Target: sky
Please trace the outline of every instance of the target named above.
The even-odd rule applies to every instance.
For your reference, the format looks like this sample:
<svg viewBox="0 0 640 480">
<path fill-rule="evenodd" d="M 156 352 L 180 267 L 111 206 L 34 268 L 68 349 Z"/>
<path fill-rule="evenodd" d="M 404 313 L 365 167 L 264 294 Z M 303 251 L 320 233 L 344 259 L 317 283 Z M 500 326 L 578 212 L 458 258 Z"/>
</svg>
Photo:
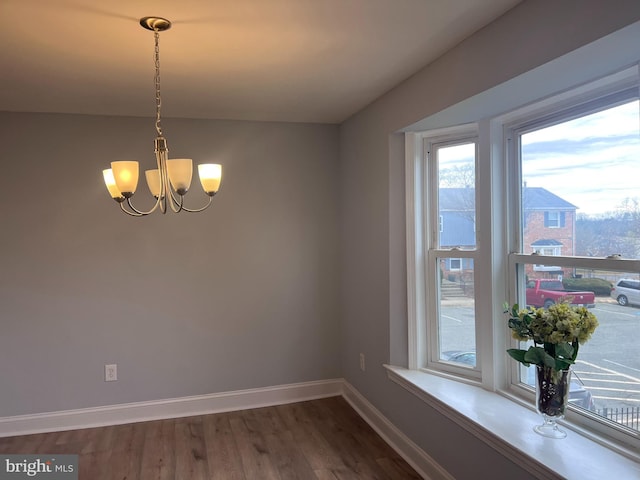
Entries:
<svg viewBox="0 0 640 480">
<path fill-rule="evenodd" d="M 622 105 L 522 135 L 522 178 L 528 187 L 543 187 L 576 206 L 578 214 L 598 215 L 616 211 L 625 199 L 640 199 L 640 104 L 637 100 Z M 469 144 L 439 149 L 439 166 L 441 170 L 473 164 L 473 146 Z"/>
<path fill-rule="evenodd" d="M 637 100 L 623 105 L 529 133 L 522 136 L 522 179 L 530 187 L 543 187 L 578 207 L 578 213 L 589 214 L 599 214 L 615 211 L 626 198 L 640 200 L 640 106 Z"/>
</svg>

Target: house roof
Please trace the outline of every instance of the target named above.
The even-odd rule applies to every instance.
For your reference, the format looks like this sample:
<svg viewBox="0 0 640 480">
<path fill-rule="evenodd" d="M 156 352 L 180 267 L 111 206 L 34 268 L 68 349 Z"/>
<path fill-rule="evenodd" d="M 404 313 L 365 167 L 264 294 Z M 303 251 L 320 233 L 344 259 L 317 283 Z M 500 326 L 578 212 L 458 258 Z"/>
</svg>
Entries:
<svg viewBox="0 0 640 480">
<path fill-rule="evenodd" d="M 475 209 L 475 188 L 439 188 L 439 209 L 442 211 L 470 211 Z"/>
<path fill-rule="evenodd" d="M 525 210 L 554 210 L 576 210 L 578 207 L 570 203 L 557 195 L 542 187 L 524 187 L 523 192 L 523 205 Z"/>
<path fill-rule="evenodd" d="M 525 187 L 523 190 L 523 205 L 525 210 L 575 210 L 579 208 L 557 195 L 542 187 Z M 474 209 L 475 201 L 475 189 L 471 188 L 439 188 L 439 207 L 441 211 L 468 211 Z"/>
<path fill-rule="evenodd" d="M 537 240 L 530 245 L 536 247 L 553 246 L 563 246 L 563 245 L 560 241 L 553 239 L 539 239 L 541 240 Z"/>
</svg>

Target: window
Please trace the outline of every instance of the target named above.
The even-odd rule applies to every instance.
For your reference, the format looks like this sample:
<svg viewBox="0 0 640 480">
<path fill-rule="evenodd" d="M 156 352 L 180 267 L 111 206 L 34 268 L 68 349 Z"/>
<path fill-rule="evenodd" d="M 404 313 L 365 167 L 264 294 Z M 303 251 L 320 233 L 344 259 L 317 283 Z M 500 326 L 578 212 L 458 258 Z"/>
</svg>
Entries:
<svg viewBox="0 0 640 480">
<path fill-rule="evenodd" d="M 511 150 L 510 164 L 519 166 L 520 181 L 510 191 L 515 198 L 511 205 L 522 205 L 516 215 L 529 216 L 526 222 L 521 217 L 516 243 L 512 248 L 512 275 L 518 286 L 518 298 L 525 298 L 523 285 L 532 279 L 558 278 L 566 290 L 598 292 L 594 311 L 600 322 L 596 339 L 581 346 L 577 362 L 572 369 L 574 378 L 574 396 L 582 392 L 582 401 L 572 403 L 622 432 L 627 431 L 636 438 L 640 432 L 640 379 L 637 374 L 640 362 L 621 352 L 635 350 L 639 337 L 629 329 L 628 311 L 611 301 L 610 290 L 619 279 L 633 277 L 634 259 L 640 259 L 640 211 L 635 182 L 624 179 L 640 175 L 637 159 L 640 155 L 639 110 L 637 89 L 621 91 L 575 105 L 550 111 L 540 117 L 527 119 L 510 127 L 508 135 L 516 147 Z M 545 210 L 544 227 L 557 231 L 531 244 L 531 236 L 541 234 L 531 216 L 536 208 L 562 208 L 567 210 Z M 531 369 L 520 369 L 519 381 L 532 385 Z M 533 249 L 539 257 L 556 257 L 543 262 L 528 254 Z"/>
<path fill-rule="evenodd" d="M 561 228 L 565 226 L 565 212 L 552 211 L 544 212 L 544 226 L 548 228 Z"/>
<path fill-rule="evenodd" d="M 476 344 L 475 265 L 478 253 L 476 249 L 476 179 L 477 139 L 475 126 L 445 130 L 417 138 L 420 160 L 414 164 L 416 187 L 421 192 L 416 196 L 415 213 L 418 222 L 414 226 L 419 233 L 416 239 L 421 246 L 419 256 L 426 255 L 418 281 L 425 286 L 416 291 L 420 299 L 416 305 L 418 314 L 422 319 L 419 329 L 425 331 L 418 341 L 421 345 L 415 349 L 414 362 L 421 367 L 436 365 L 440 369 L 479 379 L 479 369 L 476 362 Z"/>
<path fill-rule="evenodd" d="M 618 287 L 627 288 L 638 290 L 640 290 L 640 282 L 632 280 L 620 280 L 617 284 Z"/>
<path fill-rule="evenodd" d="M 640 108 L 637 73 L 621 72 L 613 80 L 604 79 L 496 118 L 484 119 L 475 126 L 466 126 L 421 133 L 407 138 L 408 206 L 408 257 L 410 300 L 410 368 L 437 370 L 479 383 L 491 390 L 502 389 L 533 400 L 532 373 L 501 353 L 515 343 L 501 315 L 503 302 L 526 304 L 526 285 L 534 280 L 545 280 L 572 292 L 588 291 L 596 293 L 594 312 L 601 323 L 592 340 L 582 346 L 573 373 L 570 420 L 593 432 L 600 432 L 627 445 L 640 446 L 640 357 L 635 354 L 640 338 L 635 321 L 640 317 L 640 297 L 622 291 L 627 284 L 640 281 L 640 191 L 636 188 L 640 172 Z M 503 379 L 494 373 L 507 371 Z"/>
<path fill-rule="evenodd" d="M 459 271 L 463 269 L 461 267 L 462 263 L 462 259 L 458 258 L 453 258 L 449 259 L 449 270 L 454 271 Z"/>
<path fill-rule="evenodd" d="M 433 233 L 429 251 L 430 257 L 436 261 L 430 262 L 432 275 L 441 275 L 440 280 L 431 293 L 436 302 L 429 312 L 432 335 L 430 362 L 446 361 L 460 366 L 475 368 L 476 364 L 474 275 L 473 262 L 475 243 L 475 195 L 476 139 L 455 135 L 451 138 L 425 138 L 428 168 L 433 173 L 429 185 L 435 201 L 430 212 L 434 218 L 443 218 L 442 229 Z M 462 247 L 469 250 L 470 258 L 459 258 L 457 253 Z"/>
</svg>

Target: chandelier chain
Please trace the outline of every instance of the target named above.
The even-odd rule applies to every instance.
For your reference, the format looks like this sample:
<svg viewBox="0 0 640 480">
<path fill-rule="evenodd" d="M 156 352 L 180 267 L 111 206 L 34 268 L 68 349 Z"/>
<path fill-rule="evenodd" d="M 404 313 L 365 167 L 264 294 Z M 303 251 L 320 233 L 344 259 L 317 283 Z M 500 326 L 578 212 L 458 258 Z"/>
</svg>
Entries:
<svg viewBox="0 0 640 480">
<path fill-rule="evenodd" d="M 156 118 L 155 127 L 157 132 L 159 136 L 162 136 L 161 117 L 161 104 L 162 104 L 160 88 L 160 70 L 159 47 L 159 34 L 157 29 L 154 30 L 155 44 L 155 75 L 154 79 L 155 87 L 156 109 Z"/>
</svg>

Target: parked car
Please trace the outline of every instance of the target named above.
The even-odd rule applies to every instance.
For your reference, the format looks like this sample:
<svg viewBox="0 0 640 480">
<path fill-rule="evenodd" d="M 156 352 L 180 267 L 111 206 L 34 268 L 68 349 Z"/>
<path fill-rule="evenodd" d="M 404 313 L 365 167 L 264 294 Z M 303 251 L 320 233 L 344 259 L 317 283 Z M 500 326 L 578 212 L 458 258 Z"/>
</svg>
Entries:
<svg viewBox="0 0 640 480">
<path fill-rule="evenodd" d="M 632 304 L 635 305 L 640 305 L 640 280 L 624 279 L 620 279 L 616 284 L 611 291 L 611 297 L 617 300 L 620 305 L 625 306 Z"/>
<path fill-rule="evenodd" d="M 570 382 L 569 403 L 587 410 L 595 411 L 595 403 L 591 392 L 585 389 L 579 380 L 573 375 Z M 446 351 L 442 353 L 442 360 L 458 363 L 475 367 L 476 365 L 476 351 Z M 532 366 L 527 369 L 527 378 L 525 383 L 532 386 L 535 386 L 535 368 Z"/>
<path fill-rule="evenodd" d="M 571 299 L 571 303 L 575 305 L 582 305 L 591 308 L 595 307 L 595 294 L 590 291 L 571 291 L 565 290 L 561 280 L 543 280 L 539 279 L 528 282 L 526 288 L 526 299 L 527 305 L 537 308 L 542 307 L 546 309 L 555 304 L 566 299 Z"/>
<path fill-rule="evenodd" d="M 476 366 L 476 351 L 445 351 L 442 355 L 442 360 L 468 365 L 472 367 Z"/>
</svg>

